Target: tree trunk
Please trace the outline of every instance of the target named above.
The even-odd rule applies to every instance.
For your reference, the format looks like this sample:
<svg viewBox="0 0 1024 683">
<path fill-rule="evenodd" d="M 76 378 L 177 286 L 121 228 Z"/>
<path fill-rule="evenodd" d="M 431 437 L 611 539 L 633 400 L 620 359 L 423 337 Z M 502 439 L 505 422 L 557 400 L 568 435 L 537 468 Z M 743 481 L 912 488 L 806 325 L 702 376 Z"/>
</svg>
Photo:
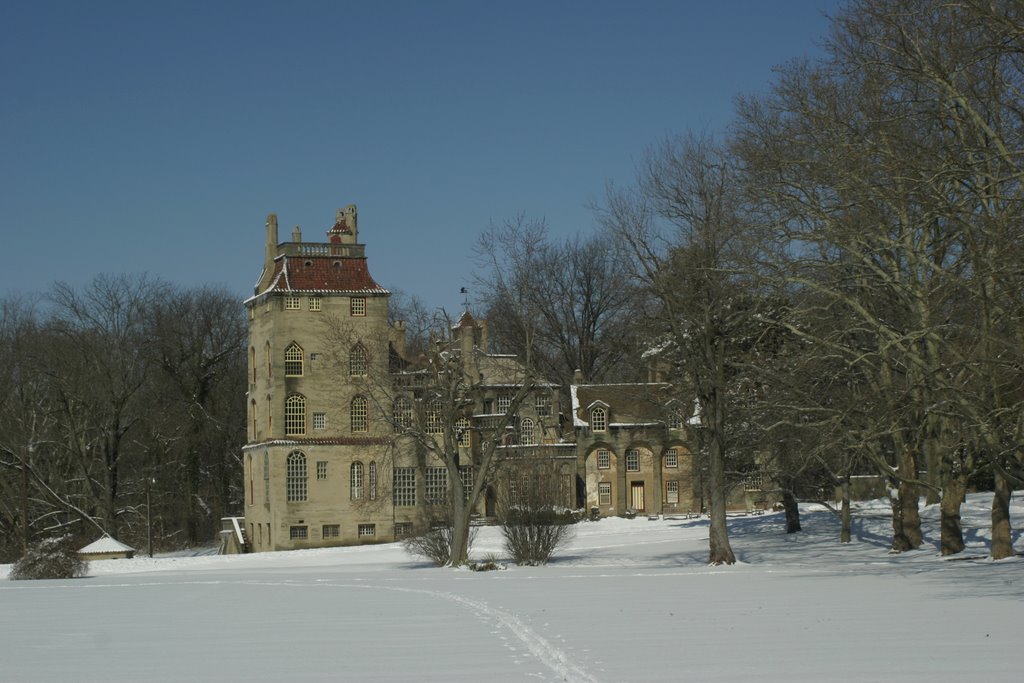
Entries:
<svg viewBox="0 0 1024 683">
<path fill-rule="evenodd" d="M 460 500 L 453 500 L 451 506 L 452 510 L 451 515 L 452 531 L 449 562 L 448 567 L 459 567 L 468 564 L 469 515 L 467 506 L 460 496 Z"/>
<path fill-rule="evenodd" d="M 991 557 L 995 560 L 1013 556 L 1015 553 L 1013 548 L 1009 509 L 1010 498 L 1012 493 L 1012 487 L 1006 476 L 996 466 L 994 477 L 994 492 L 992 506 L 992 534 Z"/>
<path fill-rule="evenodd" d="M 726 517 L 727 497 L 724 461 L 724 455 L 720 442 L 720 434 L 711 435 L 709 446 L 709 484 L 710 494 L 709 563 L 714 565 L 725 564 L 734 564 L 736 560 L 728 538 Z"/>
<path fill-rule="evenodd" d="M 920 524 L 918 486 L 911 481 L 917 476 L 916 457 L 911 448 L 901 448 L 900 453 L 899 473 L 902 477 L 898 484 L 898 494 L 893 507 L 893 525 L 894 533 L 892 547 L 893 552 L 902 552 L 920 547 L 923 542 Z"/>
<path fill-rule="evenodd" d="M 944 556 L 961 552 L 965 548 L 961 524 L 961 506 L 966 490 L 966 482 L 962 476 L 951 475 L 945 478 L 940 505 L 941 520 L 940 525 L 940 553 Z"/>
<path fill-rule="evenodd" d="M 787 490 L 783 492 L 783 503 L 786 521 L 786 533 L 789 534 L 801 531 L 799 510 L 796 498 L 791 491 Z"/>
<path fill-rule="evenodd" d="M 851 543 L 852 519 L 850 501 L 850 482 L 849 477 L 845 477 L 841 483 L 841 535 L 840 539 L 841 543 Z"/>
</svg>

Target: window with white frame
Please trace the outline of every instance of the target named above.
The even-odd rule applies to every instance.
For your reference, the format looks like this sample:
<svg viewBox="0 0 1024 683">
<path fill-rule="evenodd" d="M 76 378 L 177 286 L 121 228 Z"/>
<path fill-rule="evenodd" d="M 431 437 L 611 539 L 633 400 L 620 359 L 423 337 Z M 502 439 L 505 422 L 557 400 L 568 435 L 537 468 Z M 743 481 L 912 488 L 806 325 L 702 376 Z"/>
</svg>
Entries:
<svg viewBox="0 0 1024 683">
<path fill-rule="evenodd" d="M 350 469 L 350 496 L 351 500 L 361 500 L 363 496 L 364 476 L 363 462 L 357 461 L 351 464 Z"/>
<path fill-rule="evenodd" d="M 318 480 L 327 480 L 327 461 L 317 461 L 316 465 L 317 477 Z"/>
<path fill-rule="evenodd" d="M 326 524 L 322 526 L 322 538 L 325 539 L 340 538 L 340 524 Z"/>
<path fill-rule="evenodd" d="M 411 401 L 405 397 L 397 397 L 393 403 L 393 420 L 396 430 L 411 427 L 413 423 L 413 410 Z"/>
<path fill-rule="evenodd" d="M 538 393 L 535 398 L 535 409 L 538 417 L 547 417 L 551 416 L 552 403 L 550 394 L 546 393 Z"/>
<path fill-rule="evenodd" d="M 362 396 L 355 396 L 352 400 L 350 406 L 350 420 L 352 432 L 366 432 L 368 429 L 368 402 L 366 398 Z"/>
<path fill-rule="evenodd" d="M 313 296 L 308 298 L 308 307 L 310 311 L 317 312 L 321 311 L 321 298 L 317 296 Z"/>
<path fill-rule="evenodd" d="M 425 474 L 425 502 L 429 505 L 440 505 L 447 502 L 448 480 L 448 475 L 447 468 L 443 467 L 427 467 Z"/>
<path fill-rule="evenodd" d="M 362 538 L 373 537 L 375 536 L 375 524 L 369 523 L 365 524 L 358 524 L 358 537 Z"/>
<path fill-rule="evenodd" d="M 626 450 L 626 471 L 631 472 L 636 472 L 640 470 L 640 451 L 635 449 Z"/>
<path fill-rule="evenodd" d="M 598 502 L 600 506 L 611 506 L 611 482 L 599 482 L 598 487 Z"/>
<path fill-rule="evenodd" d="M 743 479 L 743 486 L 745 491 L 759 491 L 763 490 L 764 482 L 763 474 L 761 470 L 755 470 L 748 473 Z"/>
<path fill-rule="evenodd" d="M 672 505 L 677 505 L 679 502 L 679 481 L 668 481 L 666 484 L 666 503 Z"/>
<path fill-rule="evenodd" d="M 416 506 L 416 479 L 415 468 L 409 467 L 402 467 L 393 469 L 393 504 L 400 507 L 411 506 Z"/>
<path fill-rule="evenodd" d="M 668 416 L 668 429 L 679 430 L 683 428 L 683 420 L 681 412 L 677 410 L 672 410 Z"/>
<path fill-rule="evenodd" d="M 677 450 L 673 448 L 665 451 L 664 458 L 664 466 L 667 468 L 678 468 L 678 454 Z"/>
<path fill-rule="evenodd" d="M 507 413 L 511 405 L 512 397 L 510 394 L 501 394 L 497 396 L 497 412 L 502 414 Z"/>
<path fill-rule="evenodd" d="M 401 539 L 412 535 L 413 529 L 413 525 L 408 522 L 396 522 L 394 525 L 394 535 L 395 539 Z"/>
<path fill-rule="evenodd" d="M 294 451 L 287 457 L 286 496 L 288 502 L 302 502 L 307 500 L 307 473 L 306 456 L 300 451 Z"/>
<path fill-rule="evenodd" d="M 350 316 L 361 317 L 366 315 L 366 297 L 352 297 L 350 300 Z"/>
<path fill-rule="evenodd" d="M 521 421 L 520 430 L 520 443 L 523 445 L 535 445 L 534 421 L 529 418 L 525 418 Z"/>
<path fill-rule="evenodd" d="M 370 461 L 367 469 L 368 473 L 367 480 L 368 498 L 371 500 L 376 500 L 377 496 L 377 463 L 374 461 Z"/>
<path fill-rule="evenodd" d="M 285 310 L 300 310 L 300 298 L 297 296 L 290 295 L 285 297 L 284 306 Z"/>
<path fill-rule="evenodd" d="M 605 449 L 601 449 L 597 451 L 597 469 L 610 469 L 610 464 L 611 460 L 609 451 Z"/>
<path fill-rule="evenodd" d="M 455 424 L 457 439 L 458 447 L 466 448 L 471 446 L 471 439 L 470 420 L 464 417 L 458 419 Z"/>
<path fill-rule="evenodd" d="M 303 350 L 298 344 L 292 343 L 286 348 L 284 353 L 285 369 L 285 373 L 286 377 L 295 377 L 303 375 Z"/>
<path fill-rule="evenodd" d="M 366 348 L 361 344 L 357 344 L 350 349 L 349 358 L 349 372 L 350 376 L 366 376 L 368 368 L 367 353 Z"/>
<path fill-rule="evenodd" d="M 607 411 L 602 407 L 596 407 L 591 410 L 591 429 L 596 432 L 604 432 L 607 428 Z"/>
<path fill-rule="evenodd" d="M 285 434 L 289 436 L 305 434 L 306 428 L 306 399 L 301 395 L 297 394 L 293 394 L 286 399 L 285 406 Z"/>
<path fill-rule="evenodd" d="M 289 536 L 290 540 L 308 540 L 308 527 L 304 525 L 294 525 L 289 527 Z"/>
<path fill-rule="evenodd" d="M 312 412 L 312 425 L 314 430 L 324 430 L 326 427 L 326 413 L 322 412 Z"/>
</svg>

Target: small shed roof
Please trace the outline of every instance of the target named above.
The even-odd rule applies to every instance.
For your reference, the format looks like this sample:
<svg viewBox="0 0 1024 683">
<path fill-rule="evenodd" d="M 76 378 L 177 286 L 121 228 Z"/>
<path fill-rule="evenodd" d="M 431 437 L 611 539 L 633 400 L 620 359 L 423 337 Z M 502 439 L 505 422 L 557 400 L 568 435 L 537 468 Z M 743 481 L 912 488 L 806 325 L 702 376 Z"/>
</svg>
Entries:
<svg viewBox="0 0 1024 683">
<path fill-rule="evenodd" d="M 108 535 L 105 535 L 97 540 L 80 549 L 79 553 L 87 554 L 108 553 L 134 551 L 134 549 L 114 539 Z"/>
</svg>

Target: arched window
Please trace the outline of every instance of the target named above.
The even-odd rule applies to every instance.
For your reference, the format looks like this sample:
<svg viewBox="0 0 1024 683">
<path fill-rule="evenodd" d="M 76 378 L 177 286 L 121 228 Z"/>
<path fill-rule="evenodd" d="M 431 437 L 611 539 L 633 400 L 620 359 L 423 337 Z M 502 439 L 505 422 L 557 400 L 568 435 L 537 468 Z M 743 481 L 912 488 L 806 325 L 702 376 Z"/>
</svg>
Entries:
<svg viewBox="0 0 1024 683">
<path fill-rule="evenodd" d="M 520 443 L 523 445 L 535 445 L 534 423 L 532 419 L 528 418 L 524 418 L 521 423 L 520 434 Z"/>
<path fill-rule="evenodd" d="M 256 352 L 254 345 L 251 349 L 250 362 L 252 378 L 252 382 L 255 383 L 257 379 Z"/>
<path fill-rule="evenodd" d="M 258 440 L 258 435 L 257 430 L 258 424 L 257 417 L 257 403 L 255 399 L 251 399 L 251 413 L 252 435 L 251 440 L 255 442 Z"/>
<path fill-rule="evenodd" d="M 442 408 L 440 400 L 435 399 L 428 402 L 425 412 L 425 432 L 428 434 L 441 434 L 443 431 L 441 414 Z"/>
<path fill-rule="evenodd" d="M 411 401 L 405 397 L 397 397 L 393 404 L 393 418 L 396 429 L 412 427 L 413 422 L 413 411 Z"/>
<path fill-rule="evenodd" d="M 457 442 L 459 447 L 471 447 L 471 432 L 470 428 L 471 424 L 468 418 L 463 417 L 458 419 L 455 425 Z"/>
<path fill-rule="evenodd" d="M 363 376 L 367 375 L 367 352 L 365 347 L 361 344 L 357 344 L 350 349 L 349 360 L 349 368 L 350 376 Z"/>
<path fill-rule="evenodd" d="M 356 461 L 351 464 L 350 471 L 350 495 L 352 500 L 359 500 L 363 499 L 364 475 L 363 465 L 361 461 Z"/>
<path fill-rule="evenodd" d="M 368 479 L 367 483 L 368 493 L 368 498 L 371 500 L 376 500 L 377 494 L 377 465 L 375 461 L 371 461 L 368 465 Z"/>
<path fill-rule="evenodd" d="M 293 342 L 286 348 L 284 353 L 285 367 L 285 377 L 303 376 L 303 350 L 299 345 Z"/>
<path fill-rule="evenodd" d="M 607 428 L 607 411 L 601 407 L 596 407 L 591 410 L 591 427 L 594 432 L 604 432 Z"/>
<path fill-rule="evenodd" d="M 306 456 L 300 451 L 294 451 L 287 457 L 287 470 L 286 489 L 288 502 L 301 502 L 307 500 L 307 473 Z"/>
<path fill-rule="evenodd" d="M 368 403 L 366 398 L 362 396 L 355 396 L 352 400 L 350 406 L 350 419 L 352 432 L 366 432 L 368 429 Z"/>
<path fill-rule="evenodd" d="M 269 341 L 265 345 L 265 354 L 267 369 L 267 378 L 272 377 L 272 352 L 271 347 Z"/>
<path fill-rule="evenodd" d="M 293 435 L 301 435 L 305 434 L 306 420 L 306 399 L 301 395 L 297 394 L 293 394 L 286 399 L 285 406 L 285 434 L 290 436 Z"/>
<path fill-rule="evenodd" d="M 268 438 L 272 433 L 273 427 L 272 422 L 273 410 L 273 406 L 272 397 L 268 394 L 266 398 L 267 420 L 267 424 Z"/>
</svg>

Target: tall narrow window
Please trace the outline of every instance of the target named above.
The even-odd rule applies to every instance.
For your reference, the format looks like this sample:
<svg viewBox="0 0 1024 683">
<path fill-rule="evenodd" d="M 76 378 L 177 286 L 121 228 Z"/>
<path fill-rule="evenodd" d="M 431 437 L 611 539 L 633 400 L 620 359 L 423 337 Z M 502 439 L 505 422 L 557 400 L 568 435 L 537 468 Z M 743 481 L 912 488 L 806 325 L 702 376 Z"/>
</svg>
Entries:
<svg viewBox="0 0 1024 683">
<path fill-rule="evenodd" d="M 520 443 L 523 445 L 535 445 L 534 423 L 532 419 L 528 418 L 524 418 L 521 423 L 520 436 Z"/>
<path fill-rule="evenodd" d="M 366 315 L 366 297 L 352 297 L 350 300 L 350 312 L 351 316 L 360 317 Z"/>
<path fill-rule="evenodd" d="M 425 497 L 427 505 L 437 505 L 447 503 L 448 477 L 448 473 L 446 467 L 429 467 L 426 469 L 425 490 Z"/>
<path fill-rule="evenodd" d="M 640 470 L 640 455 L 639 450 L 634 449 L 626 450 L 626 471 L 636 472 Z"/>
<path fill-rule="evenodd" d="M 458 446 L 465 448 L 471 446 L 471 432 L 470 428 L 471 424 L 468 418 L 459 418 L 456 422 L 455 426 L 456 430 L 456 435 Z"/>
<path fill-rule="evenodd" d="M 258 438 L 258 428 L 257 404 L 255 399 L 251 399 L 251 411 L 252 433 L 252 441 L 256 441 Z"/>
<path fill-rule="evenodd" d="M 393 406 L 393 419 L 396 429 L 407 428 L 412 426 L 413 420 L 412 402 L 407 397 L 399 397 L 395 399 Z"/>
<path fill-rule="evenodd" d="M 396 506 L 416 506 L 416 483 L 415 468 L 407 467 L 409 468 L 394 468 L 393 473 L 393 504 Z"/>
<path fill-rule="evenodd" d="M 267 377 L 272 377 L 273 371 L 272 356 L 272 352 L 271 347 L 269 341 L 265 344 L 265 357 L 266 361 Z"/>
<path fill-rule="evenodd" d="M 306 401 L 304 397 L 297 394 L 293 394 L 286 399 L 285 406 L 285 434 L 290 436 L 293 435 L 301 435 L 305 433 L 306 419 Z"/>
<path fill-rule="evenodd" d="M 463 495 L 464 501 L 468 501 L 472 490 L 474 478 L 474 471 L 472 466 L 461 466 L 459 469 L 460 477 L 464 490 Z"/>
<path fill-rule="evenodd" d="M 350 410 L 351 432 L 366 432 L 368 429 L 368 403 L 366 398 L 362 396 L 356 396 L 351 400 Z"/>
<path fill-rule="evenodd" d="M 443 432 L 442 421 L 442 408 L 440 400 L 435 399 L 428 402 L 425 412 L 425 432 L 428 434 L 440 434 Z"/>
<path fill-rule="evenodd" d="M 598 485 L 598 501 L 600 506 L 607 506 L 611 505 L 611 486 L 610 482 L 600 482 Z"/>
<path fill-rule="evenodd" d="M 502 414 L 507 413 L 511 405 L 512 400 L 512 396 L 508 394 L 502 394 L 497 397 L 497 412 Z"/>
<path fill-rule="evenodd" d="M 251 357 L 250 355 L 251 362 L 250 364 L 251 366 L 252 382 L 255 383 L 257 379 L 257 375 L 256 352 L 255 347 L 251 347 Z"/>
<path fill-rule="evenodd" d="M 368 465 L 368 482 L 367 480 L 368 498 L 371 500 L 376 500 L 377 496 L 377 465 L 375 461 L 371 461 Z"/>
<path fill-rule="evenodd" d="M 350 349 L 349 360 L 349 370 L 350 376 L 363 376 L 367 375 L 367 352 L 365 347 L 361 344 L 357 344 Z"/>
<path fill-rule="evenodd" d="M 364 484 L 364 471 L 362 462 L 357 461 L 352 463 L 350 470 L 350 496 L 352 500 L 360 500 L 363 498 Z"/>
<path fill-rule="evenodd" d="M 267 420 L 267 425 L 268 435 L 272 435 L 273 426 L 272 422 L 273 410 L 273 404 L 272 399 L 269 394 L 266 398 Z"/>
<path fill-rule="evenodd" d="M 610 469 L 610 451 L 603 449 L 597 451 L 597 469 Z"/>
<path fill-rule="evenodd" d="M 294 377 L 303 375 L 303 351 L 301 347 L 295 343 L 291 343 L 284 351 L 285 369 L 285 376 Z"/>
<path fill-rule="evenodd" d="M 604 432 L 607 428 L 607 413 L 605 409 L 600 407 L 594 407 L 591 412 L 591 427 L 594 432 Z"/>
<path fill-rule="evenodd" d="M 301 502 L 307 500 L 307 470 L 306 457 L 301 451 L 294 451 L 287 457 L 287 469 L 286 490 L 288 502 Z"/>
</svg>

